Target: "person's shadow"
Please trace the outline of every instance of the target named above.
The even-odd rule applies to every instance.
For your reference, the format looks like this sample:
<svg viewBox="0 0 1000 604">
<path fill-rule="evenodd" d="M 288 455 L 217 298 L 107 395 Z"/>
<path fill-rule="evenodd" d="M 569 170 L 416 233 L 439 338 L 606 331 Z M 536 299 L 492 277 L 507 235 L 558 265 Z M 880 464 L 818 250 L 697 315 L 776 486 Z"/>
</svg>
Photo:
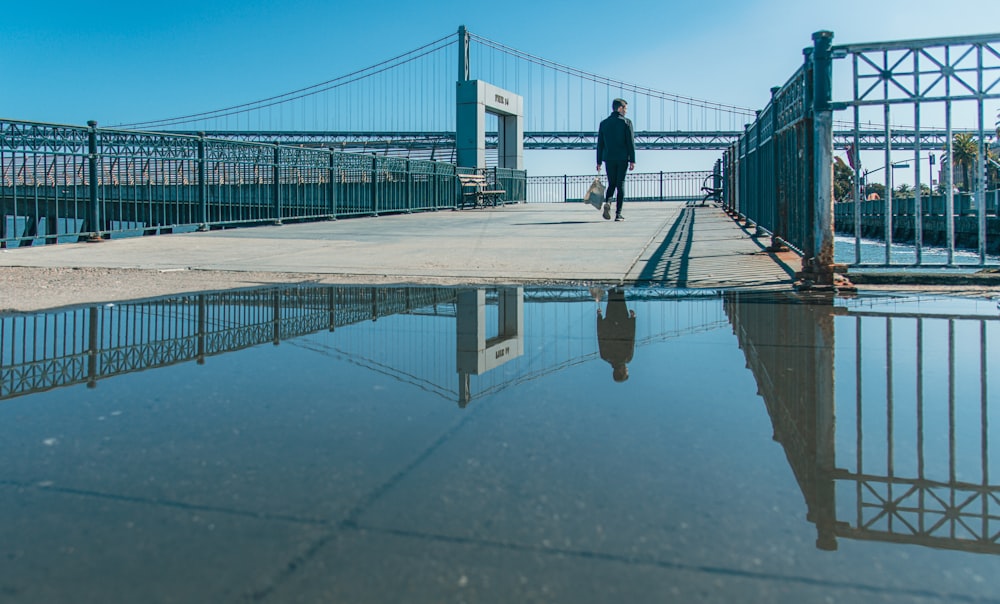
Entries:
<svg viewBox="0 0 1000 604">
<path fill-rule="evenodd" d="M 608 290 L 607 311 L 603 314 L 599 305 L 597 311 L 597 330 L 599 350 L 601 358 L 612 365 L 614 382 L 622 382 L 628 379 L 629 375 L 627 364 L 632 360 L 635 341 L 635 311 L 631 311 L 627 308 L 624 290 L 618 286 Z"/>
</svg>

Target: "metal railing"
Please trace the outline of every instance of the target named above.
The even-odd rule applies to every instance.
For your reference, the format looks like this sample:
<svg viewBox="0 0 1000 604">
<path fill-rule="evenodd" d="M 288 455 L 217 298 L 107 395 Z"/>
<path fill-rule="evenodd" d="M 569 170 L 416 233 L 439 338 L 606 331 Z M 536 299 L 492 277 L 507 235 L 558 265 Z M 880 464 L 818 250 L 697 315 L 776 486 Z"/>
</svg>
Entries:
<svg viewBox="0 0 1000 604">
<path fill-rule="evenodd" d="M 974 193 L 954 193 L 952 197 L 951 220 L 952 243 L 948 242 L 948 200 L 945 194 L 929 194 L 925 192 L 919 199 L 914 196 L 892 199 L 891 207 L 892 217 L 891 237 L 894 258 L 898 258 L 902 249 L 911 256 L 902 260 L 910 263 L 917 254 L 925 261 L 925 246 L 933 246 L 954 254 L 958 249 L 979 250 L 979 212 L 978 201 Z M 834 204 L 835 230 L 840 234 L 880 241 L 884 239 L 887 202 L 882 199 L 862 200 L 858 202 L 851 200 Z M 1000 189 L 985 190 L 986 254 L 994 256 L 1000 255 L 1000 235 L 997 231 L 998 204 L 1000 200 Z M 868 263 L 879 264 L 878 259 L 867 259 Z M 940 256 L 939 262 L 945 261 L 947 256 Z M 917 215 L 918 203 L 920 211 Z"/>
<path fill-rule="evenodd" d="M 829 37 L 814 36 L 815 48 L 806 50 L 804 63 L 783 86 L 771 88 L 771 101 L 723 156 L 724 174 L 724 207 L 731 213 L 755 227 L 758 235 L 769 234 L 772 238 L 772 250 L 787 244 L 796 249 L 812 265 L 832 264 L 833 234 L 819 220 L 822 214 L 820 210 L 830 199 L 816 178 L 823 173 L 816 166 L 825 159 L 818 155 L 822 148 L 817 142 L 817 131 L 828 125 L 828 110 L 820 101 L 828 98 L 828 89 L 817 94 L 815 89 L 819 84 L 815 74 L 826 69 L 829 62 Z M 832 138 L 832 129 L 826 128 L 826 135 Z"/>
<path fill-rule="evenodd" d="M 988 218 L 987 189 L 997 189 L 1000 179 L 988 160 L 991 144 L 996 148 L 996 133 L 987 125 L 986 100 L 1000 99 L 1000 34 L 834 46 L 833 55 L 850 66 L 843 83 L 850 86 L 850 94 L 835 108 L 845 110 L 854 138 L 848 149 L 843 150 L 851 170 L 844 170 L 840 189 L 850 186 L 850 199 L 856 202 L 879 201 L 883 225 L 876 231 L 864 217 L 864 203 L 853 204 L 854 264 L 871 266 L 943 264 L 922 255 L 926 239 L 945 248 L 944 266 L 957 266 L 956 247 L 978 251 L 977 265 L 986 265 L 988 253 L 1000 252 L 1000 223 L 995 216 Z M 858 151 L 864 124 L 881 124 L 884 145 L 877 151 Z M 861 238 L 867 235 L 885 243 L 885 256 L 878 260 L 862 258 Z M 942 127 L 946 133 L 944 147 L 922 147 L 921 131 Z M 912 148 L 901 149 L 891 143 L 896 130 L 913 130 L 916 134 Z M 897 240 L 913 246 L 911 251 L 901 256 L 893 246 Z M 896 207 L 900 202 L 909 208 L 900 213 Z M 936 165 L 941 165 L 936 181 L 933 171 Z"/>
<path fill-rule="evenodd" d="M 682 171 L 680 172 L 629 173 L 626 177 L 625 186 L 626 198 L 630 201 L 692 201 L 701 200 L 705 194 L 702 189 L 706 182 L 711 182 L 712 171 Z M 527 176 L 527 192 L 526 199 L 528 203 L 547 203 L 580 202 L 597 174 L 587 175 L 538 176 Z M 601 178 L 606 183 L 606 178 L 602 172 Z"/>
<path fill-rule="evenodd" d="M 254 224 L 328 219 L 456 208 L 460 199 L 456 166 L 447 163 L 348 153 L 325 149 L 211 139 L 199 136 L 101 129 L 93 122 L 84 127 L 6 120 L 0 120 L 0 247 L 13 247 L 41 242 L 54 243 L 128 235 L 200 230 Z M 524 201 L 524 171 L 492 169 L 482 171 L 501 183 L 508 192 L 505 202 Z"/>
<path fill-rule="evenodd" d="M 801 68 L 781 87 L 773 88 L 771 101 L 724 155 L 724 204 L 729 212 L 772 237 L 775 247 L 787 243 L 803 255 L 803 273 L 821 282 L 832 282 L 834 214 L 841 223 L 838 232 L 844 232 L 846 221 L 855 238 L 853 267 L 912 266 L 961 266 L 954 251 L 965 246 L 978 252 L 972 266 L 998 263 L 991 255 L 1000 251 L 1000 220 L 989 214 L 989 195 L 1000 182 L 999 135 L 988 126 L 986 101 L 1000 98 L 1000 34 L 963 37 L 834 46 L 832 32 L 816 32 Z M 861 257 L 867 243 L 862 238 L 878 239 L 883 258 Z M 925 241 L 945 247 L 944 260 L 923 256 Z M 849 119 L 837 123 L 841 148 L 834 149 L 833 116 L 845 117 Z M 881 229 L 873 220 L 874 205 L 880 205 Z M 840 59 L 849 59 L 850 71 L 838 66 Z M 834 199 L 853 205 L 834 208 Z M 895 207 L 902 199 L 906 209 L 899 213 Z M 940 165 L 936 183 L 932 170 Z"/>
</svg>

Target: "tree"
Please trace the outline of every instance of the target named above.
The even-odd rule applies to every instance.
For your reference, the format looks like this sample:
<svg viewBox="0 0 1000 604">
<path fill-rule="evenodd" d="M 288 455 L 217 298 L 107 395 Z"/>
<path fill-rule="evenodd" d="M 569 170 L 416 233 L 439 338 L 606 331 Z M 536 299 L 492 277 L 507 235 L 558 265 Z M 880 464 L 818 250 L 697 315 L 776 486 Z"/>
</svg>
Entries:
<svg viewBox="0 0 1000 604">
<path fill-rule="evenodd" d="M 973 183 L 972 175 L 978 163 L 978 152 L 979 144 L 977 138 L 970 133 L 958 133 L 954 135 L 952 145 L 952 165 L 962 170 L 962 186 L 959 188 L 965 191 L 972 191 Z"/>
<path fill-rule="evenodd" d="M 834 156 L 834 199 L 839 202 L 853 200 L 853 194 L 854 170 L 847 165 L 839 156 Z"/>
<path fill-rule="evenodd" d="M 914 197 L 914 190 L 908 183 L 903 183 L 895 188 L 893 193 L 895 197 L 902 199 L 910 198 Z"/>
</svg>

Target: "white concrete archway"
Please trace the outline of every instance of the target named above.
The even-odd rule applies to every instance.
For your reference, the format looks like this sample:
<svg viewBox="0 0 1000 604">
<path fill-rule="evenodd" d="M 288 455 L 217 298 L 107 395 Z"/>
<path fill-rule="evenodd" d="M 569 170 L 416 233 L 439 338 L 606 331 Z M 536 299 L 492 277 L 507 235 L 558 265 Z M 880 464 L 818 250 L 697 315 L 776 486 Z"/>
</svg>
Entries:
<svg viewBox="0 0 1000 604">
<path fill-rule="evenodd" d="M 456 141 L 457 165 L 463 167 L 486 168 L 486 113 L 498 115 L 498 167 L 523 170 L 524 127 L 523 118 L 523 97 L 479 80 L 467 80 L 457 82 Z"/>
</svg>

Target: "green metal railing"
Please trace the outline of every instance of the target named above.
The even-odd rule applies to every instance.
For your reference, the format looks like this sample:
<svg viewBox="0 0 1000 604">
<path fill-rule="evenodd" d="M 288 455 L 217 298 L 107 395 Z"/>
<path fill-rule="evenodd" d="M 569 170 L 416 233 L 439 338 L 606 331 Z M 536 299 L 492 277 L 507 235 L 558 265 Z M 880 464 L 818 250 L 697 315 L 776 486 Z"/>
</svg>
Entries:
<svg viewBox="0 0 1000 604">
<path fill-rule="evenodd" d="M 251 225 L 458 208 L 461 199 L 456 166 L 448 163 L 339 152 L 327 149 L 213 139 L 201 136 L 99 129 L 94 121 L 83 127 L 0 119 L 0 247 L 62 242 Z M 524 171 L 493 169 L 484 171 L 508 191 L 505 202 L 524 201 Z"/>
<path fill-rule="evenodd" d="M 820 85 L 815 77 L 816 70 L 824 70 L 829 63 L 829 39 L 820 34 L 814 37 L 816 47 L 805 54 L 805 62 L 782 87 L 772 88 L 770 102 L 724 155 L 724 208 L 756 228 L 758 233 L 772 236 L 772 248 L 790 245 L 807 258 L 826 257 L 832 263 L 833 229 L 817 223 L 822 205 L 829 202 L 829 192 L 824 192 L 817 178 L 817 162 L 830 162 L 829 152 L 824 158 L 816 139 L 832 137 L 832 129 L 817 135 L 817 130 L 829 125 L 829 86 L 817 95 L 816 90 Z M 817 115 L 825 118 L 818 124 Z"/>
<path fill-rule="evenodd" d="M 834 270 L 833 239 L 835 215 L 843 234 L 848 223 L 855 240 L 853 267 L 950 267 L 995 265 L 1000 243 L 1000 220 L 990 213 L 990 196 L 998 184 L 996 152 L 1000 151 L 999 135 L 989 125 L 986 101 L 1000 98 L 1000 34 L 832 46 L 833 33 L 824 31 L 813 34 L 814 47 L 805 49 L 805 62 L 782 87 L 773 88 L 771 101 L 723 156 L 725 208 L 761 233 L 772 235 L 774 248 L 786 243 L 802 254 L 804 276 L 829 284 Z M 843 162 L 835 165 L 833 115 L 847 117 L 847 121 L 837 121 Z M 945 248 L 946 260 L 923 257 L 921 251 L 925 243 Z M 863 257 L 864 239 L 878 239 L 881 258 Z M 964 264 L 955 256 L 956 248 L 976 249 L 979 258 Z M 836 72 L 843 101 L 834 100 L 834 65 L 840 65 Z M 934 167 L 940 158 L 940 170 L 935 180 Z M 833 203 L 834 194 L 849 206 Z M 954 148 L 963 139 L 964 149 Z"/>
</svg>

